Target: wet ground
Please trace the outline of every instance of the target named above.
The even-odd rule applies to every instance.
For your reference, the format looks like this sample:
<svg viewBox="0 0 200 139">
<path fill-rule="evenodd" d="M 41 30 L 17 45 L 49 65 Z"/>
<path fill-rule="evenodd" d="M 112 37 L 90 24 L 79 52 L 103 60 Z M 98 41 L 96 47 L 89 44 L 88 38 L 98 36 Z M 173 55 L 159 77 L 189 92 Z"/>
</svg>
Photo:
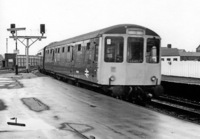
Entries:
<svg viewBox="0 0 200 139">
<path fill-rule="evenodd" d="M 156 139 L 165 139 L 179 138 L 183 139 L 194 138 L 200 138 L 200 126 L 195 124 L 176 119 L 162 114 L 148 110 L 144 108 L 112 98 L 81 88 L 75 87 L 39 73 L 35 71 L 34 73 L 26 73 L 17 75 L 13 74 L 4 74 L 0 75 L 0 139 L 29 139 L 29 138 L 33 139 L 37 138 L 44 139 L 88 139 L 92 138 L 101 139 L 135 139 L 139 138 Z M 16 124 L 25 124 L 25 126 L 19 126 Z M 7 122 L 15 124 L 13 125 L 8 125 Z"/>
</svg>

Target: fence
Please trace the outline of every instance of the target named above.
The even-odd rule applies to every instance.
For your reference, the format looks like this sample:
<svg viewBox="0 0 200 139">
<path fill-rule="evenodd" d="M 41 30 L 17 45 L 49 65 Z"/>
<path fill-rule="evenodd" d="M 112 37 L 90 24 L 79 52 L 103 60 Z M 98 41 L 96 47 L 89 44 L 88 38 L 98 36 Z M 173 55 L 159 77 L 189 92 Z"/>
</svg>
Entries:
<svg viewBox="0 0 200 139">
<path fill-rule="evenodd" d="M 161 70 L 162 75 L 167 75 L 176 76 L 187 77 L 200 78 L 200 62 L 196 61 L 174 61 L 170 62 L 166 61 L 162 61 L 161 66 L 161 68 L 162 72 Z"/>
<path fill-rule="evenodd" d="M 41 65 L 42 61 L 42 57 L 40 56 L 29 56 L 29 66 L 33 67 L 31 66 L 35 67 L 39 65 Z M 18 67 L 25 67 L 26 65 L 26 56 L 24 55 L 17 55 L 17 61 Z"/>
</svg>

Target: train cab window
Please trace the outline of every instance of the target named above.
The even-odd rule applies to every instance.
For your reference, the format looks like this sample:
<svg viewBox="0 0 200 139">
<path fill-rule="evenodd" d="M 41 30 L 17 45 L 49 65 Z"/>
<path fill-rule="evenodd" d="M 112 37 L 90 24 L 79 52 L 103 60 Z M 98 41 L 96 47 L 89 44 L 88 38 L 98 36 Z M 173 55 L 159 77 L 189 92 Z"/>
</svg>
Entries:
<svg viewBox="0 0 200 139">
<path fill-rule="evenodd" d="M 107 62 L 123 62 L 123 58 L 124 42 L 124 38 L 122 37 L 106 37 L 105 40 L 105 52 L 104 61 Z"/>
<path fill-rule="evenodd" d="M 143 38 L 129 37 L 128 39 L 128 43 L 127 62 L 130 63 L 141 63 L 143 62 L 143 58 L 144 40 Z"/>
<path fill-rule="evenodd" d="M 147 41 L 147 47 L 146 51 L 147 49 L 146 54 L 146 62 L 149 63 L 159 63 L 159 52 L 160 40 L 155 38 L 148 38 Z"/>
<path fill-rule="evenodd" d="M 81 44 L 78 44 L 78 51 L 81 51 Z"/>
</svg>

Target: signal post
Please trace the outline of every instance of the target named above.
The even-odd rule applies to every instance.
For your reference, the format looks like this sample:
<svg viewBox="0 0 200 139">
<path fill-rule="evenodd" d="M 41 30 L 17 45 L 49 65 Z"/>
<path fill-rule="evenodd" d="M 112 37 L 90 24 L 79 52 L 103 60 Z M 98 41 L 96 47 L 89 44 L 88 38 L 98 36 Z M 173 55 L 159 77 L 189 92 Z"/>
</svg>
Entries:
<svg viewBox="0 0 200 139">
<path fill-rule="evenodd" d="M 26 50 L 26 71 L 29 72 L 29 47 L 35 43 L 35 42 L 39 40 L 40 42 L 42 38 L 43 39 L 47 38 L 43 36 L 45 32 L 45 24 L 40 24 L 40 30 L 41 36 L 19 36 L 17 35 L 17 31 L 24 30 L 27 28 L 15 28 L 15 24 L 11 24 L 11 28 L 7 29 L 7 31 L 10 31 L 12 35 L 12 36 L 9 37 L 12 38 L 17 41 L 18 40 L 25 46 Z M 18 71 L 18 67 L 16 63 L 16 74 L 18 74 L 17 71 Z M 29 40 L 32 40 L 32 43 L 29 43 Z M 26 40 L 26 43 L 23 42 Z M 17 51 L 17 48 L 16 49 Z"/>
</svg>

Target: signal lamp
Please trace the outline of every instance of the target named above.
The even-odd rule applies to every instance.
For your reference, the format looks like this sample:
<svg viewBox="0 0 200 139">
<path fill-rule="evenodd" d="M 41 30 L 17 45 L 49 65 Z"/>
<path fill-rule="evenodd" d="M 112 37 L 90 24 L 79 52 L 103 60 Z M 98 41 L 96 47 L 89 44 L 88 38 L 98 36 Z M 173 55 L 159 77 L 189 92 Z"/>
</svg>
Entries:
<svg viewBox="0 0 200 139">
<path fill-rule="evenodd" d="M 43 35 L 45 32 L 45 24 L 40 24 L 40 33 Z"/>
<path fill-rule="evenodd" d="M 15 28 L 15 24 L 11 24 L 10 27 L 11 29 Z M 10 32 L 13 34 L 16 32 L 14 30 Z"/>
</svg>

